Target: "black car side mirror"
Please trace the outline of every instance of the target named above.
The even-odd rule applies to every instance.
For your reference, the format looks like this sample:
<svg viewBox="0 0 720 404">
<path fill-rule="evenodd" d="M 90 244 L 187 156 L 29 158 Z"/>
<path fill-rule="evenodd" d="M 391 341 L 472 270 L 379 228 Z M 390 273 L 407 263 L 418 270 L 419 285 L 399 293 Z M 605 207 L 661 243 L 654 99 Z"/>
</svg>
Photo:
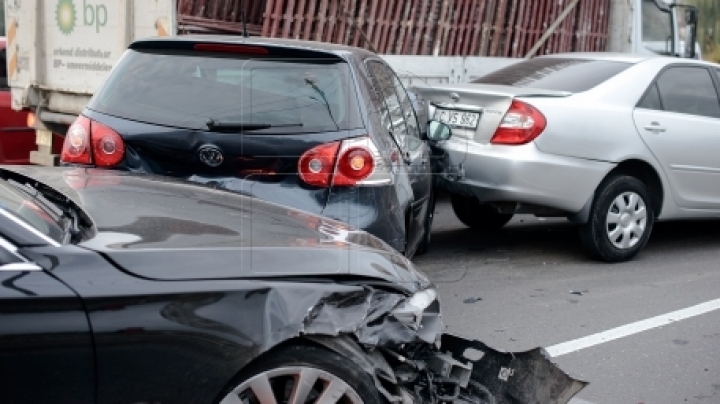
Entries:
<svg viewBox="0 0 720 404">
<path fill-rule="evenodd" d="M 428 139 L 433 141 L 438 142 L 444 141 L 448 139 L 452 136 L 452 131 L 450 127 L 446 124 L 442 122 L 434 120 L 431 120 L 428 125 L 428 129 L 427 133 Z"/>
</svg>

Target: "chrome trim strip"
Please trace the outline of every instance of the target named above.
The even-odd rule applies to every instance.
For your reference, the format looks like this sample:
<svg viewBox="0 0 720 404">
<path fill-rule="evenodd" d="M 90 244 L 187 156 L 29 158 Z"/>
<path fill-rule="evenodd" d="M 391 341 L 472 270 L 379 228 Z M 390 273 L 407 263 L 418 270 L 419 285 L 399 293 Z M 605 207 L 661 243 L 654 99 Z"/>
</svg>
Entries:
<svg viewBox="0 0 720 404">
<path fill-rule="evenodd" d="M 6 240 L 2 237 L 0 237 L 0 248 L 6 249 L 13 255 L 22 261 L 3 265 L 0 265 L 0 272 L 7 271 L 40 271 L 43 269 L 34 263 L 29 261 L 29 260 L 18 253 L 18 247 Z"/>
<path fill-rule="evenodd" d="M 0 209 L 0 214 L 1 214 L 19 225 L 45 241 L 49 244 L 55 247 L 60 247 L 61 244 L 47 236 L 28 224 L 9 213 L 4 209 Z"/>
<path fill-rule="evenodd" d="M 675 171 L 701 172 L 704 173 L 720 173 L 720 169 L 716 168 L 695 166 L 670 164 L 670 168 Z"/>
<path fill-rule="evenodd" d="M 17 247 L 6 240 L 4 238 L 0 237 L 0 248 L 3 248 L 13 253 L 16 253 L 18 249 L 17 248 Z"/>
</svg>

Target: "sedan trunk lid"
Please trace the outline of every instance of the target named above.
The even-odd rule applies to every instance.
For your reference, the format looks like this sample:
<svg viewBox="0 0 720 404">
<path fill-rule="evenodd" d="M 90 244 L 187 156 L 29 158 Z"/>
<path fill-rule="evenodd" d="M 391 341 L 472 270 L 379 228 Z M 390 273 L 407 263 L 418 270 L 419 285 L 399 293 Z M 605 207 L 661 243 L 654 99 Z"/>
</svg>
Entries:
<svg viewBox="0 0 720 404">
<path fill-rule="evenodd" d="M 447 122 L 453 129 L 453 137 L 460 139 L 469 140 L 482 144 L 488 143 L 497 129 L 515 97 L 566 97 L 571 95 L 570 92 L 518 87 L 503 85 L 464 83 L 456 85 L 419 89 L 423 96 L 430 104 L 429 118 Z M 464 125 L 462 121 L 463 117 L 471 116 L 475 114 L 479 117 L 474 128 L 472 122 L 468 125 Z"/>
</svg>

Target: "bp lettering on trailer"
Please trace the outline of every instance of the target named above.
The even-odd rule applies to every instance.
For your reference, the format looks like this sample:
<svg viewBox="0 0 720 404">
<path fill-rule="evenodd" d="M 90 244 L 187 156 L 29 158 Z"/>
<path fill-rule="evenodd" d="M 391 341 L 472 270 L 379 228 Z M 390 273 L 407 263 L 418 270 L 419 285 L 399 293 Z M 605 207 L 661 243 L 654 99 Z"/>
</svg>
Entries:
<svg viewBox="0 0 720 404">
<path fill-rule="evenodd" d="M 108 19 L 108 11 L 106 6 L 102 4 L 95 4 L 91 3 L 86 0 L 82 0 L 80 13 L 83 26 L 88 27 L 94 27 L 96 33 L 99 33 L 101 28 L 106 26 Z M 58 27 L 63 34 L 70 35 L 74 30 L 78 22 L 78 13 L 75 0 L 58 0 L 56 11 L 56 19 Z"/>
</svg>

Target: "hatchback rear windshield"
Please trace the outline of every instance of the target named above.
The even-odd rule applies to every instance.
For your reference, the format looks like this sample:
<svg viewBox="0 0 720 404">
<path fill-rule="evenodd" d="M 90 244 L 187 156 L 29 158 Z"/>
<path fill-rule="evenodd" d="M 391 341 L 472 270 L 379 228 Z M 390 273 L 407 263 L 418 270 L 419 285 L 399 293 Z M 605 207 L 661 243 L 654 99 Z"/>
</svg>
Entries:
<svg viewBox="0 0 720 404">
<path fill-rule="evenodd" d="M 501 69 L 472 81 L 473 83 L 507 85 L 517 87 L 522 87 L 571 92 L 571 93 L 586 91 L 600 84 L 631 66 L 632 64 L 623 62 L 600 60 L 595 60 L 564 58 L 537 58 L 517 63 Z"/>
<path fill-rule="evenodd" d="M 88 104 L 89 109 L 126 119 L 172 127 L 207 130 L 209 121 L 233 125 L 238 124 L 273 125 L 252 133 L 311 133 L 353 129 L 362 127 L 349 65 L 339 59 L 266 59 L 242 58 L 235 54 L 178 51 L 156 52 L 128 50 L 101 89 Z"/>
</svg>

